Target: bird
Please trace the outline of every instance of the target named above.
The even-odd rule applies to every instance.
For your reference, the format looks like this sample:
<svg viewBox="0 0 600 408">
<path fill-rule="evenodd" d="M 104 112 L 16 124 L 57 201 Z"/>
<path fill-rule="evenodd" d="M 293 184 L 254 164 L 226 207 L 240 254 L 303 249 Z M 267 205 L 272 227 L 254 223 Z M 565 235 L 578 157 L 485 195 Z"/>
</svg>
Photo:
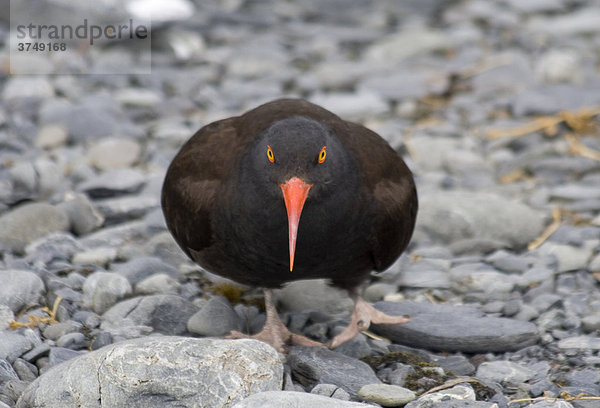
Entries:
<svg viewBox="0 0 600 408">
<path fill-rule="evenodd" d="M 265 103 L 240 115 L 212 122 L 199 129 L 181 148 L 168 167 L 162 188 L 161 203 L 168 230 L 189 258 L 206 270 L 244 285 L 259 287 L 264 290 L 266 321 L 262 330 L 251 336 L 232 330 L 228 338 L 255 338 L 268 343 L 281 352 L 294 345 L 325 346 L 319 342 L 290 331 L 281 321 L 276 309 L 273 290 L 291 281 L 324 278 L 332 285 L 347 290 L 354 303 L 350 324 L 326 344 L 333 349 L 353 338 L 372 324 L 403 324 L 410 320 L 409 316 L 392 316 L 377 310 L 360 296 L 360 286 L 372 272 L 386 270 L 408 246 L 414 229 L 418 207 L 417 191 L 411 171 L 398 153 L 379 135 L 360 124 L 344 120 L 333 113 L 304 99 L 286 98 Z"/>
</svg>

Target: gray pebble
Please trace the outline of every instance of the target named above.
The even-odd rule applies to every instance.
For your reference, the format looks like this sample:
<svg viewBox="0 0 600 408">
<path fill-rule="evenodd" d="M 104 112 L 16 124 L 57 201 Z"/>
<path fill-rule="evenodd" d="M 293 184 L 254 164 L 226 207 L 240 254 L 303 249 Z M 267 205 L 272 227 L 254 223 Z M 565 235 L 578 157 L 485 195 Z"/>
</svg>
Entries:
<svg viewBox="0 0 600 408">
<path fill-rule="evenodd" d="M 242 321 L 229 302 L 226 298 L 219 296 L 215 296 L 208 301 L 200 310 L 191 316 L 187 322 L 187 331 L 204 336 L 222 336 L 227 334 L 233 330 L 242 331 Z"/>
<path fill-rule="evenodd" d="M 166 274 L 173 278 L 178 278 L 178 271 L 172 266 L 166 263 L 159 258 L 155 257 L 138 257 L 124 263 L 114 264 L 112 265 L 112 269 L 118 274 L 128 279 L 131 284 L 135 285 L 149 277 L 156 274 Z"/>
<path fill-rule="evenodd" d="M 557 345 L 561 349 L 565 350 L 572 349 L 597 350 L 600 350 L 600 338 L 596 337 L 584 336 L 576 336 L 572 337 L 569 337 L 559 341 Z"/>
<path fill-rule="evenodd" d="M 522 257 L 517 256 L 509 253 L 503 250 L 500 250 L 486 258 L 486 262 L 503 271 L 514 273 L 520 273 L 526 271 L 530 265 L 530 262 Z"/>
<path fill-rule="evenodd" d="M 345 401 L 349 401 L 351 398 L 350 394 L 341 388 L 335 385 L 331 384 L 318 384 L 311 390 L 311 394 L 319 395 L 327 397 Z"/>
<path fill-rule="evenodd" d="M 525 406 L 525 408 L 574 408 L 574 407 L 570 402 L 564 401 L 541 401 Z"/>
<path fill-rule="evenodd" d="M 35 380 L 39 374 L 38 368 L 34 365 L 20 358 L 13 363 L 13 367 L 18 376 L 19 379 L 26 382 L 30 382 Z"/>
<path fill-rule="evenodd" d="M 38 345 L 37 345 L 32 349 L 26 353 L 22 354 L 22 358 L 26 361 L 30 362 L 34 362 L 40 358 L 48 356 L 51 346 L 47 343 L 43 343 Z"/>
<path fill-rule="evenodd" d="M 69 333 L 62 336 L 56 341 L 56 346 L 61 347 L 68 348 L 74 350 L 78 350 L 86 348 L 87 342 L 84 334 L 77 332 L 75 333 Z"/>
<path fill-rule="evenodd" d="M 92 341 L 90 346 L 91 350 L 96 350 L 101 348 L 110 344 L 112 344 L 113 340 L 113 338 L 111 334 L 107 332 L 103 331 L 99 331 L 94 337 Z"/>
<path fill-rule="evenodd" d="M 180 286 L 179 282 L 168 275 L 163 273 L 158 273 L 144 279 L 135 285 L 134 289 L 134 293 L 140 295 L 163 294 L 177 294 Z"/>
<path fill-rule="evenodd" d="M 324 278 L 315 280 L 295 281 L 288 284 L 282 289 L 274 290 L 275 296 L 280 306 L 279 310 L 282 312 L 287 311 L 298 311 L 317 310 L 332 314 L 352 310 L 353 303 L 346 291 L 330 286 Z"/>
<path fill-rule="evenodd" d="M 80 331 L 82 327 L 82 325 L 73 321 L 68 321 L 66 322 L 60 322 L 49 325 L 43 330 L 43 336 L 47 339 L 53 340 L 55 341 L 66 334 L 70 333 L 74 333 Z"/>
<path fill-rule="evenodd" d="M 97 327 L 101 324 L 101 319 L 99 315 L 93 312 L 84 310 L 81 310 L 74 313 L 72 317 L 72 321 L 79 322 L 87 328 L 92 329 Z"/>
<path fill-rule="evenodd" d="M 65 196 L 65 200 L 58 205 L 68 216 L 71 226 L 72 231 L 78 235 L 84 235 L 93 231 L 103 225 L 104 221 L 103 215 L 98 211 L 96 207 L 85 194 L 75 193 L 69 193 Z"/>
<path fill-rule="evenodd" d="M 10 326 L 10 322 L 14 320 L 15 316 L 13 312 L 9 306 L 2 304 L 0 306 L 0 331 L 8 329 Z"/>
<path fill-rule="evenodd" d="M 386 283 L 378 282 L 368 286 L 363 293 L 363 299 L 369 302 L 375 302 L 383 299 L 387 295 L 391 294 L 396 293 L 398 289 L 396 285 Z"/>
<path fill-rule="evenodd" d="M 367 402 L 373 402 L 385 407 L 394 407 L 403 406 L 417 397 L 414 392 L 408 389 L 396 385 L 382 384 L 366 384 L 359 390 L 358 395 L 361 399 Z"/>
<path fill-rule="evenodd" d="M 600 313 L 598 313 L 591 315 L 582 317 L 581 320 L 582 329 L 587 333 L 592 333 L 598 330 L 600 330 Z"/>
<path fill-rule="evenodd" d="M 68 131 L 65 126 L 58 124 L 46 124 L 39 129 L 35 143 L 37 147 L 48 149 L 57 147 L 62 146 L 67 142 L 68 138 Z"/>
<path fill-rule="evenodd" d="M 451 372 L 457 375 L 462 376 L 467 376 L 471 375 L 475 373 L 475 368 L 468 358 L 462 355 L 458 354 L 459 355 L 451 355 L 443 357 L 438 357 L 432 358 L 431 362 L 438 365 L 446 371 Z"/>
<path fill-rule="evenodd" d="M 136 141 L 122 138 L 105 138 L 91 145 L 87 152 L 87 156 L 89 164 L 101 170 L 106 171 L 121 168 L 125 168 L 130 167 L 139 160 L 141 153 L 141 146 Z"/>
<path fill-rule="evenodd" d="M 0 381 L 5 382 L 11 380 L 15 380 L 19 379 L 19 378 L 16 372 L 10 362 L 9 362 L 5 359 L 0 359 Z"/>
<path fill-rule="evenodd" d="M 9 307 L 15 313 L 19 312 L 22 307 L 31 304 L 37 304 L 45 289 L 43 281 L 37 275 L 32 272 L 21 270 L 0 270 L 0 278 L 3 283 L 0 287 L 0 303 Z"/>
<path fill-rule="evenodd" d="M 192 315 L 199 310 L 192 303 L 178 296 L 172 295 L 152 295 L 148 296 L 137 297 L 123 301 L 117 304 L 103 314 L 104 322 L 100 325 L 101 329 L 119 334 L 119 328 L 134 326 L 149 326 L 157 332 L 165 334 L 176 335 L 185 333 L 187 329 L 187 322 Z"/>
<path fill-rule="evenodd" d="M 8 79 L 5 85 L 2 95 L 3 100 L 8 101 L 13 101 L 20 98 L 41 99 L 50 98 L 54 96 L 54 88 L 49 80 L 44 77 L 26 77 L 15 76 Z"/>
<path fill-rule="evenodd" d="M 400 386 L 404 388 L 407 376 L 416 373 L 415 369 L 409 365 L 400 363 L 396 363 L 393 370 L 387 375 L 387 379 L 390 384 Z"/>
<path fill-rule="evenodd" d="M 369 408 L 373 405 L 341 400 L 324 396 L 294 391 L 269 391 L 267 392 L 259 392 L 248 397 L 233 406 L 232 408 L 269 408 L 292 407 L 329 408 Z"/>
<path fill-rule="evenodd" d="M 73 255 L 72 263 L 76 265 L 90 265 L 105 266 L 116 259 L 118 254 L 117 249 L 113 247 L 104 247 L 101 246 L 86 250 L 84 250 Z"/>
<path fill-rule="evenodd" d="M 290 348 L 287 361 L 292 371 L 292 375 L 300 381 L 305 386 L 313 386 L 319 383 L 332 384 L 340 387 L 353 396 L 356 397 L 360 389 L 363 385 L 381 383 L 372 370 L 368 365 L 358 360 L 346 356 L 337 352 L 317 347 L 294 346 Z"/>
<path fill-rule="evenodd" d="M 22 254 L 28 244 L 40 238 L 53 232 L 62 231 L 67 231 L 69 228 L 69 220 L 66 214 L 62 210 L 55 206 L 45 203 L 27 203 L 13 209 L 11 211 L 0 216 L 0 245 L 15 253 Z"/>
<path fill-rule="evenodd" d="M 430 407 L 435 404 L 435 406 L 443 406 L 442 404 L 447 403 L 462 402 L 464 401 L 475 402 L 475 393 L 472 387 L 468 385 L 459 384 L 451 388 L 431 393 L 420 397 L 416 400 L 408 403 L 405 408 L 423 408 Z M 480 407 L 482 408 L 492 408 L 492 404 L 484 403 L 488 405 Z M 460 403 L 457 407 L 461 407 Z M 468 403 L 465 407 L 469 407 Z M 475 405 L 473 407 L 480 408 Z"/>
<path fill-rule="evenodd" d="M 17 379 L 18 380 L 10 380 L 6 382 L 0 383 L 0 397 L 8 407 L 14 407 L 17 401 L 24 391 L 28 385 L 28 383 Z"/>
<path fill-rule="evenodd" d="M 490 381 L 506 385 L 517 385 L 525 382 L 532 378 L 535 374 L 534 371 L 515 363 L 508 361 L 494 361 L 490 362 L 485 362 L 479 365 L 475 376 L 484 380 Z"/>
<path fill-rule="evenodd" d="M 145 177 L 140 171 L 132 169 L 118 169 L 104 172 L 97 176 L 78 185 L 78 190 L 84 192 L 94 199 L 101 198 L 106 198 L 120 196 L 126 194 L 133 194 L 139 192 L 143 187 L 145 183 Z"/>
<path fill-rule="evenodd" d="M 520 312 L 522 306 L 522 302 L 521 299 L 511 299 L 504 303 L 504 304 L 502 308 L 502 314 L 507 317 L 512 317 L 516 315 L 516 314 Z"/>
<path fill-rule="evenodd" d="M 122 197 L 112 198 L 95 201 L 96 207 L 104 218 L 107 225 L 116 224 L 135 219 L 141 218 L 152 210 L 159 207 L 159 202 L 158 195 L 154 196 L 144 196 Z"/>
<path fill-rule="evenodd" d="M 109 272 L 97 271 L 88 276 L 83 287 L 83 293 L 86 301 L 96 313 L 103 313 L 124 297 L 132 293 L 132 287 L 128 280 L 119 274 Z"/>
<path fill-rule="evenodd" d="M 46 370 L 59 364 L 65 361 L 67 361 L 86 353 L 86 352 L 77 351 L 66 348 L 60 347 L 51 347 L 49 354 L 49 365 L 45 368 Z"/>
<path fill-rule="evenodd" d="M 558 263 L 557 272 L 565 272 L 580 269 L 585 269 L 592 255 L 593 248 L 592 245 L 585 245 L 578 247 L 550 242 L 545 242 L 539 249 L 542 255 L 550 255 L 555 257 Z"/>
</svg>

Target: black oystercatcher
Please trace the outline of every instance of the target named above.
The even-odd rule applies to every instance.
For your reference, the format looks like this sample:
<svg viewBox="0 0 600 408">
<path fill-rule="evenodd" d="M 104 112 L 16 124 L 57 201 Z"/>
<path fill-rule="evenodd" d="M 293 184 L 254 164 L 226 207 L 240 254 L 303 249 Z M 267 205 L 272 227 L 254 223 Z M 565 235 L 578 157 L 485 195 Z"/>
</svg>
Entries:
<svg viewBox="0 0 600 408">
<path fill-rule="evenodd" d="M 406 247 L 413 232 L 418 205 L 413 177 L 400 156 L 377 134 L 358 124 L 346 121 L 318 106 L 301 99 L 281 99 L 260 106 L 240 116 L 217 121 L 202 128 L 181 148 L 168 169 L 162 190 L 162 205 L 168 227 L 178 243 L 190 258 L 207 270 L 241 283 L 265 288 L 267 319 L 264 329 L 253 337 L 268 342 L 280 350 L 291 344 L 316 345 L 320 343 L 290 332 L 281 322 L 274 306 L 271 289 L 290 281 L 315 278 L 327 278 L 336 286 L 347 289 L 355 302 L 351 324 L 328 344 L 333 348 L 369 327 L 370 323 L 389 324 L 407 323 L 409 317 L 385 315 L 361 299 L 357 288 L 372 270 L 381 271 L 390 266 Z M 249 337 L 234 331 L 230 337 Z"/>
</svg>

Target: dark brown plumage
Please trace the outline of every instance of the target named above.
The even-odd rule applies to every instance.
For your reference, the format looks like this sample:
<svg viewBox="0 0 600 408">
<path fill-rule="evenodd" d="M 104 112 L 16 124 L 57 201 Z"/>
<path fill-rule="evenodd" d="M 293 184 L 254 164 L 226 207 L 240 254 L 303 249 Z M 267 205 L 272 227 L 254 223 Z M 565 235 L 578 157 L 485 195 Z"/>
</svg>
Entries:
<svg viewBox="0 0 600 408">
<path fill-rule="evenodd" d="M 198 264 L 212 272 L 244 284 L 272 288 L 293 280 L 327 277 L 337 286 L 353 291 L 372 270 L 382 271 L 392 264 L 407 246 L 413 231 L 417 212 L 417 195 L 411 173 L 397 153 L 377 134 L 358 124 L 345 121 L 321 107 L 300 99 L 282 99 L 265 104 L 242 115 L 214 122 L 202 128 L 183 146 L 170 165 L 163 185 L 162 204 L 168 227 L 183 250 Z M 297 236 L 291 232 L 297 228 Z"/>
</svg>

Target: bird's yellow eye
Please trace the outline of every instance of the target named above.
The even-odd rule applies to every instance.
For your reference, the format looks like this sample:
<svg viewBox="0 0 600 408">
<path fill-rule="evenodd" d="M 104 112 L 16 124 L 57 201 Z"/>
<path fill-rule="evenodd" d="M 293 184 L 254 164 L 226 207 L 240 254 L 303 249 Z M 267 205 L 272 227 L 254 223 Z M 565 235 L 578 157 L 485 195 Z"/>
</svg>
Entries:
<svg viewBox="0 0 600 408">
<path fill-rule="evenodd" d="M 318 163 L 322 163 L 325 161 L 326 155 L 326 146 L 323 146 L 320 151 L 318 155 Z"/>
<path fill-rule="evenodd" d="M 272 163 L 274 162 L 275 158 L 274 159 L 274 154 L 272 150 L 270 145 L 267 145 L 267 154 L 268 160 Z"/>
</svg>

